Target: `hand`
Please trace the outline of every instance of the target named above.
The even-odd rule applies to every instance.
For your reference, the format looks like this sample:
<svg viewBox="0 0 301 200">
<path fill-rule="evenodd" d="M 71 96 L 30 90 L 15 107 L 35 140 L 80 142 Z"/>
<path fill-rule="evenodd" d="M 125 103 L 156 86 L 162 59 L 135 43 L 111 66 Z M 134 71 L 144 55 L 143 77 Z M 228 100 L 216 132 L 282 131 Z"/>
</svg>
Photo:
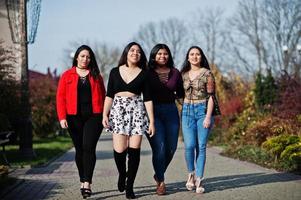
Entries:
<svg viewBox="0 0 301 200">
<path fill-rule="evenodd" d="M 203 122 L 203 127 L 205 128 L 209 128 L 211 123 L 211 117 L 208 117 L 206 116 Z"/>
<path fill-rule="evenodd" d="M 66 129 L 68 128 L 68 124 L 66 120 L 67 119 L 64 119 L 60 121 L 60 124 L 61 128 Z"/>
<path fill-rule="evenodd" d="M 149 128 L 147 132 L 151 138 L 152 137 L 153 137 L 155 133 L 155 128 L 154 123 L 150 123 L 149 126 Z"/>
<path fill-rule="evenodd" d="M 109 121 L 108 116 L 103 116 L 102 123 L 104 127 L 105 128 L 109 128 Z"/>
</svg>

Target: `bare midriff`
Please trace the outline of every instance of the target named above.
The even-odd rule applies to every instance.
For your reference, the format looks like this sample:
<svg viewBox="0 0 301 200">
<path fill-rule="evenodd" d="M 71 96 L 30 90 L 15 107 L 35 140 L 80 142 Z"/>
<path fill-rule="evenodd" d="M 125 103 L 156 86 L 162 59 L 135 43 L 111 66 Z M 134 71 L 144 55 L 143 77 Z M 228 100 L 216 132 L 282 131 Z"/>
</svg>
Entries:
<svg viewBox="0 0 301 200">
<path fill-rule="evenodd" d="M 197 99 L 193 100 L 195 99 L 189 99 L 185 98 L 184 101 L 184 103 L 195 104 L 201 103 L 205 103 L 206 101 L 206 99 L 199 99 L 201 100 Z"/>
<path fill-rule="evenodd" d="M 119 92 L 115 94 L 115 96 L 128 97 L 134 97 L 139 95 L 133 93 L 124 91 L 125 92 Z"/>
</svg>

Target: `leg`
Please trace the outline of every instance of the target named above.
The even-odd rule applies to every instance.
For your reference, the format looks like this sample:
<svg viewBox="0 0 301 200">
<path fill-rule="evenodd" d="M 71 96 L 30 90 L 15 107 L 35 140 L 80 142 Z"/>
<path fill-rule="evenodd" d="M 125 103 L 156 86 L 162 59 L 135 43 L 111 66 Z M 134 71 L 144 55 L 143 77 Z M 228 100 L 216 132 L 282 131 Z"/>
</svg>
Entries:
<svg viewBox="0 0 301 200">
<path fill-rule="evenodd" d="M 68 127 L 69 125 L 68 131 L 70 135 L 74 145 L 75 149 L 75 161 L 77 166 L 80 179 L 80 182 L 84 183 L 84 179 L 83 160 L 83 125 L 82 121 L 79 116 L 69 116 L 67 117 Z"/>
<path fill-rule="evenodd" d="M 96 160 L 96 146 L 102 131 L 103 127 L 101 123 L 102 118 L 101 115 L 94 115 L 87 119 L 87 120 L 84 125 L 83 138 L 83 157 L 84 177 L 84 181 L 87 182 L 91 184 L 92 182 L 93 171 L 94 171 Z"/>
<path fill-rule="evenodd" d="M 113 148 L 116 152 L 120 153 L 125 151 L 128 147 L 128 140 L 129 136 L 121 134 L 113 134 Z"/>
<path fill-rule="evenodd" d="M 203 125 L 204 117 L 198 120 L 197 125 L 198 135 L 197 133 L 198 148 L 197 148 L 198 150 L 196 162 L 196 176 L 202 178 L 203 178 L 204 174 L 204 170 L 206 159 L 206 149 L 208 137 L 210 132 L 210 128 L 204 128 Z M 213 119 L 212 122 L 213 124 Z"/>
<path fill-rule="evenodd" d="M 128 140 L 128 136 L 124 135 L 117 134 L 113 134 L 113 140 L 114 156 L 115 164 L 116 164 L 119 175 L 118 180 L 118 190 L 121 192 L 123 192 L 125 188 L 126 174 L 126 160 L 127 152 Z"/>
<path fill-rule="evenodd" d="M 166 144 L 165 140 L 166 130 L 162 121 L 160 117 L 155 115 L 155 121 L 156 133 L 151 139 L 148 135 L 147 137 L 150 143 L 152 150 L 152 160 L 153 166 L 155 173 L 154 178 L 157 184 L 156 194 L 160 195 L 164 195 L 166 193 L 166 189 L 164 181 L 164 175 L 166 168 L 166 154 L 165 156 L 166 150 Z"/>
<path fill-rule="evenodd" d="M 202 118 L 198 120 L 198 146 L 197 151 L 198 149 L 196 164 L 196 193 L 204 193 L 205 191 L 205 189 L 202 184 L 204 174 L 204 170 L 206 159 L 206 149 L 207 141 L 209 133 L 209 129 L 208 128 L 204 128 L 203 125 L 204 118 Z"/>
<path fill-rule="evenodd" d="M 128 170 L 127 174 L 126 193 L 126 197 L 130 199 L 132 199 L 136 198 L 136 197 L 133 191 L 133 187 L 135 179 L 138 169 L 140 161 L 140 149 L 141 145 L 142 137 L 141 135 L 131 135 L 129 138 L 128 158 Z"/>
<path fill-rule="evenodd" d="M 165 141 L 166 145 L 165 158 L 165 165 L 164 174 L 166 170 L 172 159 L 177 148 L 179 131 L 179 117 L 177 108 L 175 104 L 170 104 L 169 107 L 168 112 L 165 112 L 165 117 L 164 121 L 166 133 L 165 131 Z"/>
<path fill-rule="evenodd" d="M 183 114 L 182 119 L 182 131 L 184 140 L 185 152 L 185 157 L 187 168 L 189 173 L 193 173 L 195 169 L 195 151 L 197 143 L 197 139 L 196 134 L 197 134 L 197 130 L 196 123 L 195 125 L 193 118 L 192 120 L 190 116 L 184 116 Z"/>
<path fill-rule="evenodd" d="M 182 131 L 184 140 L 185 150 L 185 158 L 189 174 L 188 175 L 188 179 L 186 185 L 187 190 L 192 190 L 195 186 L 195 179 L 194 175 L 195 165 L 195 151 L 197 147 L 197 131 L 196 122 L 193 114 L 192 116 L 191 114 L 193 107 L 189 107 L 190 105 L 185 104 L 183 105 L 182 116 Z"/>
<path fill-rule="evenodd" d="M 163 123 L 159 117 L 156 117 L 155 119 L 155 123 L 156 133 L 153 137 L 150 138 L 148 135 L 147 137 L 150 143 L 152 150 L 152 157 L 153 169 L 154 167 L 156 181 L 160 182 L 164 181 L 164 177 L 165 167 L 164 169 L 165 163 L 165 137 L 165 128 Z"/>
</svg>

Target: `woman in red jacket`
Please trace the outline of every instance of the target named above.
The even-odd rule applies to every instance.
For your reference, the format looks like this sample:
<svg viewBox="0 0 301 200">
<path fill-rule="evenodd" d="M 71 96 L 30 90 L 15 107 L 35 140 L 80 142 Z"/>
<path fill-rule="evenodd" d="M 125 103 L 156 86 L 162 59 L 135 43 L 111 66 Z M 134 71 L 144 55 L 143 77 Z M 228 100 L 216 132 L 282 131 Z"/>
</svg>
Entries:
<svg viewBox="0 0 301 200">
<path fill-rule="evenodd" d="M 84 198 L 91 196 L 91 186 L 93 173 L 96 161 L 96 154 L 95 154 L 97 142 L 103 129 L 102 122 L 103 105 L 105 96 L 105 90 L 103 81 L 93 52 L 90 47 L 82 44 L 77 50 L 74 56 L 72 68 L 64 72 L 61 77 L 58 85 L 56 102 L 57 100 L 57 112 L 61 127 L 68 130 L 72 139 L 75 149 L 75 159 L 79 174 L 81 185 L 80 189 Z"/>
</svg>

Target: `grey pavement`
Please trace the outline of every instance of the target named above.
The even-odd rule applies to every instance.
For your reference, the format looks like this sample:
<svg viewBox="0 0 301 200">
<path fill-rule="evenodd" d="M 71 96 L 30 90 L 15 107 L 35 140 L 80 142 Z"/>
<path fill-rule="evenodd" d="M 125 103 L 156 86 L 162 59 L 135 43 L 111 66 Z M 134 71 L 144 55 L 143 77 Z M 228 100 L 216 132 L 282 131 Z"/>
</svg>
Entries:
<svg viewBox="0 0 301 200">
<path fill-rule="evenodd" d="M 207 160 L 205 172 L 205 185 L 206 193 L 202 194 L 196 194 L 195 192 L 186 190 L 185 185 L 187 177 L 187 172 L 184 157 L 184 148 L 183 143 L 179 141 L 178 149 L 167 171 L 166 176 L 167 195 L 161 196 L 157 196 L 155 192 L 156 187 L 153 178 L 153 171 L 151 161 L 151 150 L 146 138 L 143 138 L 141 156 L 141 160 L 137 176 L 134 189 L 138 199 L 182 199 L 225 200 L 301 200 L 301 176 L 287 173 L 281 173 L 274 170 L 267 169 L 250 163 L 229 158 L 219 155 L 219 149 L 215 147 L 208 148 L 207 153 Z M 20 200 L 43 199 L 60 199 L 65 200 L 72 199 L 82 199 L 79 189 L 80 184 L 74 159 L 74 150 L 73 148 L 51 163 L 44 167 L 19 169 L 11 173 L 11 176 L 17 177 L 21 180 L 0 193 L 0 199 L 16 199 Z M 103 134 L 100 139 L 97 146 L 97 159 L 92 186 L 93 194 L 89 199 L 125 199 L 125 194 L 118 192 L 116 184 L 118 177 L 117 170 L 113 158 L 111 135 Z"/>
</svg>

